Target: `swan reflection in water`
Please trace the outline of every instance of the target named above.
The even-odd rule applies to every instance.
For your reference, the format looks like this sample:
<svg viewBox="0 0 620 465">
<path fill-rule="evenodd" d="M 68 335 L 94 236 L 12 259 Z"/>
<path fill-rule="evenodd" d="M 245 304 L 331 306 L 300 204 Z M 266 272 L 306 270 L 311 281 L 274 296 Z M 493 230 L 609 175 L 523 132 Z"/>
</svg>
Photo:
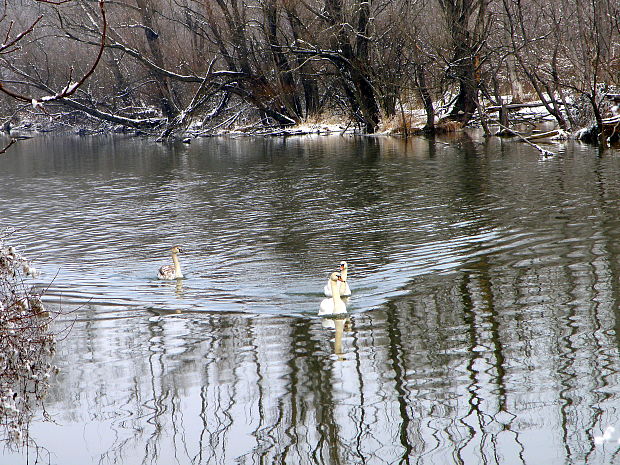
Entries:
<svg viewBox="0 0 620 465">
<path fill-rule="evenodd" d="M 347 269 L 346 262 L 342 262 L 340 266 L 341 271 L 331 273 L 324 290 L 324 294 L 332 296 L 321 301 L 318 314 L 324 317 L 322 323 L 322 327 L 335 330 L 335 339 L 334 352 L 341 360 L 343 355 L 342 342 L 343 335 L 345 328 L 350 329 L 350 321 L 348 317 L 346 306 L 347 297 L 342 298 L 343 293 L 348 291 L 350 296 L 350 291 L 346 283 L 346 275 Z M 329 288 L 329 293 L 326 289 Z"/>
<path fill-rule="evenodd" d="M 160 280 L 152 284 L 152 287 L 162 289 L 166 289 L 166 294 L 173 291 L 177 299 L 184 299 L 186 290 L 184 286 L 183 279 L 177 279 L 173 280 Z"/>
<path fill-rule="evenodd" d="M 184 291 L 183 282 L 181 279 L 178 279 L 175 284 L 175 293 L 177 297 L 178 298 L 182 298 L 183 296 Z"/>
<path fill-rule="evenodd" d="M 338 356 L 340 361 L 345 359 L 340 356 L 344 355 L 343 348 L 343 335 L 345 331 L 351 331 L 351 321 L 347 314 L 343 314 L 331 317 L 324 318 L 322 322 L 322 326 L 327 329 L 335 329 L 334 346 L 334 354 Z"/>
</svg>

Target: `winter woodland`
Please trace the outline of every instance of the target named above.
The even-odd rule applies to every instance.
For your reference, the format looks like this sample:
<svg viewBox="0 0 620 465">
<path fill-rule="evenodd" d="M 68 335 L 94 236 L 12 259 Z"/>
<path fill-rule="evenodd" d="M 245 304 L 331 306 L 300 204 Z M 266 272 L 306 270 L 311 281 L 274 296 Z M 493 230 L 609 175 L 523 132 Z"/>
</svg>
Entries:
<svg viewBox="0 0 620 465">
<path fill-rule="evenodd" d="M 337 122 L 365 133 L 455 130 L 476 122 L 489 134 L 491 122 L 508 127 L 519 121 L 515 111 L 534 105 L 568 134 L 586 126 L 594 143 L 615 133 L 614 102 L 620 99 L 620 2 L 616 0 L 120 0 L 4 0 L 0 13 L 1 120 L 5 129 L 33 120 L 100 130 L 129 130 L 166 137 L 185 133 L 210 134 L 231 128 L 268 131 L 311 123 Z"/>
</svg>

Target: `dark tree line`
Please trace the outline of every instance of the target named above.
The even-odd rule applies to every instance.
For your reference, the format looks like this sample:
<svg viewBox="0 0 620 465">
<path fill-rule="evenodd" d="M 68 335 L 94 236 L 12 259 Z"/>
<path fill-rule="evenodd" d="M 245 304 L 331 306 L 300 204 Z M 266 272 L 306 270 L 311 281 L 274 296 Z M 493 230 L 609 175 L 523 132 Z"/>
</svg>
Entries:
<svg viewBox="0 0 620 465">
<path fill-rule="evenodd" d="M 29 109 L 79 119 L 86 115 L 98 121 L 169 135 L 193 125 L 208 131 L 224 125 L 259 123 L 263 126 L 281 127 L 333 117 L 351 121 L 368 133 L 376 132 L 386 120 L 404 124 L 414 108 L 425 111 L 425 129 L 431 131 L 440 126 L 462 127 L 478 116 L 485 124 L 488 105 L 500 107 L 500 119 L 506 123 L 507 103 L 538 99 L 562 129 L 575 129 L 593 122 L 601 129 L 606 112 L 605 95 L 617 93 L 620 66 L 620 0 L 117 0 L 12 0 L 3 4 L 0 27 L 5 42 L 0 46 L 0 88 L 6 94 L 5 119 L 19 109 L 19 101 L 30 104 Z"/>
</svg>

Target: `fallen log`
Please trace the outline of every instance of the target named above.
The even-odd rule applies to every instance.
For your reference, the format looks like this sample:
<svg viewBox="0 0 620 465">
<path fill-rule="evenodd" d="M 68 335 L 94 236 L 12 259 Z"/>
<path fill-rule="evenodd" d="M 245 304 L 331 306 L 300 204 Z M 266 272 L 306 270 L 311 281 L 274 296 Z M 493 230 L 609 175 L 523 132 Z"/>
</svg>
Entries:
<svg viewBox="0 0 620 465">
<path fill-rule="evenodd" d="M 509 104 L 503 105 L 504 110 L 517 110 L 525 108 L 532 108 L 541 107 L 545 105 L 541 102 L 529 102 L 531 103 L 513 104 Z M 491 106 L 486 108 L 485 112 L 496 112 L 501 110 L 502 106 L 497 105 L 495 106 Z M 557 103 L 561 104 L 560 102 Z"/>
<path fill-rule="evenodd" d="M 620 123 L 620 116 L 616 116 L 614 117 L 606 118 L 602 120 L 603 126 L 610 125 L 614 125 Z"/>
<path fill-rule="evenodd" d="M 532 140 L 548 138 L 556 136 L 560 134 L 560 130 L 553 130 L 551 131 L 529 135 L 525 138 L 531 141 Z"/>
<path fill-rule="evenodd" d="M 543 157 L 548 157 L 556 155 L 555 153 L 546 150 L 534 143 L 529 140 L 525 137 L 519 133 L 501 124 L 498 125 L 505 131 L 507 131 L 513 134 L 518 138 L 527 144 L 538 150 Z"/>
<path fill-rule="evenodd" d="M 615 117 L 609 118 L 602 120 L 602 133 L 604 137 L 608 144 L 615 143 L 620 139 L 620 115 Z"/>
</svg>

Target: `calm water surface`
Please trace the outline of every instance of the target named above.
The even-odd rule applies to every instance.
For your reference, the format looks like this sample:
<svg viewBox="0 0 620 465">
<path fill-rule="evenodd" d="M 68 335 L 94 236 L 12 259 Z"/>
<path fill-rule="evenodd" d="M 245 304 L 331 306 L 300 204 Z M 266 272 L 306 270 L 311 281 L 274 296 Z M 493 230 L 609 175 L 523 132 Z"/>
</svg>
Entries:
<svg viewBox="0 0 620 465">
<path fill-rule="evenodd" d="M 38 448 L 20 454 L 0 449 L 0 465 L 42 462 L 63 465 L 98 464 L 543 464 L 616 463 L 620 458 L 620 359 L 618 331 L 620 288 L 620 153 L 571 144 L 554 148 L 560 156 L 547 159 L 520 143 L 494 140 L 485 146 L 466 137 L 437 140 L 354 139 L 334 136 L 280 139 L 204 139 L 188 145 L 162 145 L 138 139 L 57 137 L 22 141 L 0 158 L 0 222 L 15 244 L 38 264 L 48 304 L 71 312 L 56 323 L 58 330 L 72 324 L 71 332 L 59 342 L 55 363 L 60 369 L 45 403 L 53 422 L 36 420 L 30 430 Z M 353 291 L 347 320 L 322 320 L 317 314 L 327 276 L 343 258 L 349 262 L 349 284 Z M 156 279 L 156 268 L 169 262 L 168 249 L 178 243 L 187 250 L 181 257 L 185 280 L 165 283 Z M 604 442 L 594 440 L 610 425 L 619 430 Z"/>
</svg>

